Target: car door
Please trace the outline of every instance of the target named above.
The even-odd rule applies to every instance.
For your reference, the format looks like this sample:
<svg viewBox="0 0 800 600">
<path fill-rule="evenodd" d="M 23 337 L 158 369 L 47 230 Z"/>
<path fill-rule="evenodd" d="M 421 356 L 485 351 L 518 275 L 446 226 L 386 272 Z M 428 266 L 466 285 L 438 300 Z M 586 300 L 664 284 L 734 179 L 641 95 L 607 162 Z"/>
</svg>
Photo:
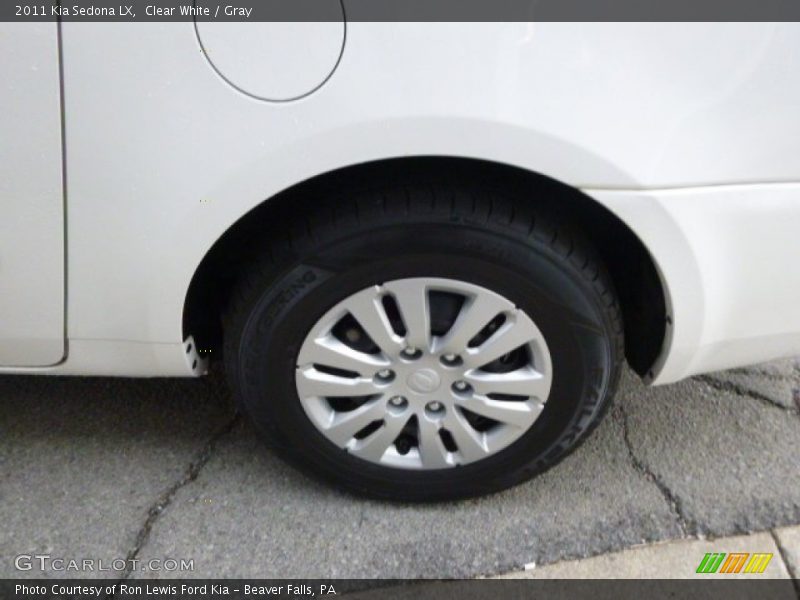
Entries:
<svg viewBox="0 0 800 600">
<path fill-rule="evenodd" d="M 0 170 L 0 367 L 48 366 L 60 362 L 65 355 L 64 288 L 64 205 L 62 167 L 62 124 L 59 67 L 58 24 L 50 23 L 0 23 Z"/>
</svg>

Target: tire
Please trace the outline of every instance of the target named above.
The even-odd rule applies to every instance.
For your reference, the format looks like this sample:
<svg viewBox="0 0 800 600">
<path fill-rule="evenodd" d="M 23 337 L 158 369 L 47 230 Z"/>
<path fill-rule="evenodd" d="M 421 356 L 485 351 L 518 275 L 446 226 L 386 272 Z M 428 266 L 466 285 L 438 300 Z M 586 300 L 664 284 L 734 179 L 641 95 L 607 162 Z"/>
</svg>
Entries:
<svg viewBox="0 0 800 600">
<path fill-rule="evenodd" d="M 460 189 L 458 185 L 436 186 L 420 185 L 363 192 L 355 196 L 340 195 L 334 211 L 323 201 L 313 218 L 299 218 L 270 237 L 270 245 L 243 275 L 224 318 L 226 370 L 240 408 L 279 455 L 306 472 L 355 493 L 399 501 L 444 501 L 492 493 L 523 482 L 557 463 L 585 438 L 604 415 L 618 382 L 623 354 L 621 314 L 611 281 L 589 245 L 565 223 L 556 225 L 543 214 L 534 214 L 533 201 L 490 190 Z M 351 302 L 361 291 L 423 280 L 450 283 L 463 297 L 449 290 L 428 298 L 428 307 L 472 302 L 470 294 L 495 294 L 511 303 L 499 322 L 518 321 L 519 310 L 532 320 L 541 338 L 498 360 L 524 363 L 549 372 L 546 399 L 532 393 L 525 401 L 540 411 L 528 428 L 477 418 L 486 433 L 468 419 L 480 440 L 495 440 L 500 449 L 477 459 L 440 430 L 438 440 L 424 434 L 419 420 L 404 424 L 403 435 L 379 458 L 362 459 L 361 441 L 353 437 L 348 450 L 337 444 L 312 418 L 317 407 L 345 411 L 331 399 L 306 398 L 298 362 L 310 332 L 337 304 Z M 430 388 L 448 374 L 431 375 L 432 367 L 390 385 Z M 380 297 L 397 335 L 410 337 L 402 316 Z M 406 460 L 431 465 L 433 444 L 449 463 L 439 468 L 407 468 Z M 383 403 L 383 410 L 412 410 L 407 403 L 418 400 L 415 389 L 395 407 Z M 473 413 L 452 406 L 444 408 L 446 418 L 476 417 Z M 357 327 L 346 334 L 375 348 L 365 329 Z M 399 369 L 410 369 L 408 360 L 398 361 Z M 450 325 L 460 309 L 450 309 Z M 428 411 L 433 404 L 428 403 L 413 410 Z M 370 440 L 371 431 L 358 432 Z M 448 394 L 443 387 L 431 393 Z M 388 431 L 390 416 L 382 422 Z M 482 335 L 491 336 L 491 325 Z"/>
</svg>

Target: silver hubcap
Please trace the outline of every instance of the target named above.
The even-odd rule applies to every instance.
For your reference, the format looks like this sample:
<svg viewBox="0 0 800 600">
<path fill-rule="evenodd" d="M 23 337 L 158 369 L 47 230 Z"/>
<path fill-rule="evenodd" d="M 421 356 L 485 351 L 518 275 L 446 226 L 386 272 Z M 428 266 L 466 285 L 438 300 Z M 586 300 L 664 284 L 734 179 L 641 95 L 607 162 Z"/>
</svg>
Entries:
<svg viewBox="0 0 800 600">
<path fill-rule="evenodd" d="M 541 414 L 550 391 L 552 372 L 549 352 L 543 336 L 531 319 L 511 302 L 486 288 L 455 280 L 435 278 L 411 278 L 387 282 L 351 295 L 323 315 L 307 335 L 297 359 L 296 386 L 303 408 L 316 427 L 337 446 L 362 459 L 393 467 L 415 469 L 445 468 L 478 461 L 500 451 L 521 437 Z"/>
</svg>

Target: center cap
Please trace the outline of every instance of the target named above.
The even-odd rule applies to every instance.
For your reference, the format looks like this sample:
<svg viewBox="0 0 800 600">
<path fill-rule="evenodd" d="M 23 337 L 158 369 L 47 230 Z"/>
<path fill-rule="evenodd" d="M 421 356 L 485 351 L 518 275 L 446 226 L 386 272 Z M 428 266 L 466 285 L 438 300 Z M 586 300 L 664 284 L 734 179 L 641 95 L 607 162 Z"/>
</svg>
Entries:
<svg viewBox="0 0 800 600">
<path fill-rule="evenodd" d="M 435 370 L 428 368 L 415 371 L 408 376 L 407 381 L 408 387 L 415 392 L 422 394 L 431 393 L 435 391 L 439 388 L 441 381 L 439 374 Z"/>
</svg>

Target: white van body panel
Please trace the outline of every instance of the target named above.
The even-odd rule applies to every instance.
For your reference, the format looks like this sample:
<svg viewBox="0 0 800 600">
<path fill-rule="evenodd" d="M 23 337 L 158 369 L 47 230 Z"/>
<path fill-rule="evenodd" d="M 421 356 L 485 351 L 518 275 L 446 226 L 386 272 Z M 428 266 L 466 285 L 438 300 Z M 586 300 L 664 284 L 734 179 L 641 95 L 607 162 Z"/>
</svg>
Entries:
<svg viewBox="0 0 800 600">
<path fill-rule="evenodd" d="M 0 96 L 2 100 L 0 115 L 0 366 L 21 366 L 52 365 L 60 362 L 65 355 L 64 322 L 64 241 L 60 80 L 58 54 L 58 32 L 56 23 L 0 23 Z"/>
<path fill-rule="evenodd" d="M 203 362 L 187 358 L 181 314 L 191 278 L 209 248 L 238 219 L 279 192 L 319 174 L 368 161 L 407 156 L 434 155 L 476 158 L 521 167 L 584 190 L 626 222 L 650 250 L 664 281 L 671 322 L 665 346 L 650 379 L 663 384 L 696 373 L 800 352 L 800 234 L 800 78 L 800 25 L 759 23 L 478 23 L 348 23 L 346 41 L 337 67 L 321 87 L 293 102 L 270 102 L 241 92 L 224 80 L 204 57 L 193 23 L 66 23 L 62 25 L 68 200 L 68 332 L 70 351 L 64 364 L 38 372 L 134 375 L 190 375 L 202 372 Z M 288 53 L 285 69 L 303 71 Z"/>
</svg>

